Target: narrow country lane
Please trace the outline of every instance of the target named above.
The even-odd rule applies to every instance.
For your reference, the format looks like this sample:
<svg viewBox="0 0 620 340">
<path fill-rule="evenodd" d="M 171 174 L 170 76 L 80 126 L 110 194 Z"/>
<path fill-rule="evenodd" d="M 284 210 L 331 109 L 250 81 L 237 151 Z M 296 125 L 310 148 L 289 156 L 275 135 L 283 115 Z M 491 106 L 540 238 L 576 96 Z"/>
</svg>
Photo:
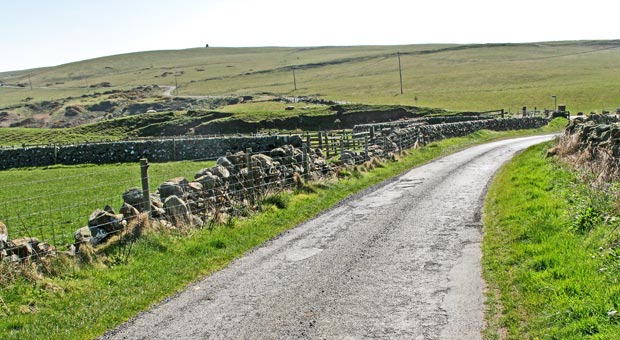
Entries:
<svg viewBox="0 0 620 340">
<path fill-rule="evenodd" d="M 527 147 L 554 138 L 548 135 L 500 141 L 468 149 L 414 169 L 389 182 L 351 197 L 332 209 L 261 246 L 221 271 L 190 286 L 184 291 L 104 335 L 103 339 L 481 339 L 484 303 L 480 260 L 482 235 L 480 213 L 487 185 L 500 166 L 517 152 Z"/>
</svg>

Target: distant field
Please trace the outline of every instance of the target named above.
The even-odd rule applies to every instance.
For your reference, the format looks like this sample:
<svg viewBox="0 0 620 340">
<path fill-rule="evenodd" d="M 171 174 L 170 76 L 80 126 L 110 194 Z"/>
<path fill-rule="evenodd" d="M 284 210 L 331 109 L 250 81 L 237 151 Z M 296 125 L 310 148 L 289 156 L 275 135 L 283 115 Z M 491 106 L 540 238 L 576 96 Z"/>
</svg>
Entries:
<svg viewBox="0 0 620 340">
<path fill-rule="evenodd" d="M 224 107 L 218 111 L 233 113 L 236 117 L 251 121 L 259 121 L 267 118 L 272 119 L 289 117 L 293 115 L 305 114 L 306 115 L 317 115 L 334 113 L 329 110 L 329 106 L 321 105 L 311 105 L 304 103 L 287 104 L 278 102 L 259 102 L 255 103 L 230 105 Z M 294 107 L 294 110 L 286 110 L 287 107 Z"/>
<path fill-rule="evenodd" d="M 0 128 L 0 147 L 20 147 L 24 145 L 72 144 L 79 143 L 113 140 L 117 140 L 123 137 L 122 133 L 116 134 L 110 133 L 113 131 L 107 131 L 108 134 L 103 133 L 89 132 L 84 129 L 55 129 L 33 128 Z"/>
<path fill-rule="evenodd" d="M 377 104 L 402 104 L 444 108 L 451 110 L 485 110 L 502 108 L 516 112 L 523 106 L 541 109 L 553 107 L 552 94 L 572 112 L 582 111 L 587 112 L 620 107 L 620 41 L 523 43 L 520 44 L 373 46 L 305 48 L 204 48 L 175 51 L 159 51 L 135 53 L 95 59 L 49 68 L 26 71 L 0 73 L 0 81 L 7 83 L 28 83 L 29 72 L 34 87 L 51 87 L 45 90 L 13 89 L 0 89 L 0 107 L 18 103 L 25 97 L 46 98 L 58 97 L 62 93 L 86 93 L 86 86 L 108 81 L 114 89 L 150 84 L 175 85 L 175 71 L 180 95 L 239 95 L 269 93 L 284 95 L 306 95 L 355 102 Z M 401 52 L 404 94 L 400 94 L 397 53 Z M 296 68 L 297 91 L 294 90 L 292 68 Z"/>
</svg>

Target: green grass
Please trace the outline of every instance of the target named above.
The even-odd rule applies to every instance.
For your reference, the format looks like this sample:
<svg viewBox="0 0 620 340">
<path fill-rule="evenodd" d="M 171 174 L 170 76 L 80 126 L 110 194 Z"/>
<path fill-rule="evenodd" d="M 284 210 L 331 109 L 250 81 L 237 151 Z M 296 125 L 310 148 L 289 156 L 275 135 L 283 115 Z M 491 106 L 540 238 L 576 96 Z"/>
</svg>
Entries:
<svg viewBox="0 0 620 340">
<path fill-rule="evenodd" d="M 62 96 L 55 93 L 85 92 L 85 85 L 108 81 L 115 88 L 123 89 L 146 84 L 173 85 L 175 81 L 173 76 L 162 77 L 164 72 L 184 72 L 178 78 L 180 95 L 253 95 L 265 93 L 318 96 L 323 98 L 373 104 L 401 104 L 469 111 L 503 108 L 517 113 L 524 106 L 541 109 L 553 107 L 551 95 L 558 95 L 558 103 L 565 103 L 573 113 L 614 109 L 619 106 L 618 100 L 620 80 L 615 75 L 620 69 L 620 48 L 611 48 L 619 45 L 618 41 L 580 41 L 576 42 L 551 42 L 520 44 L 369 46 L 309 48 L 202 48 L 174 51 L 152 51 L 112 56 L 30 71 L 7 72 L 0 74 L 0 80 L 9 83 L 26 83 L 30 73 L 34 88 L 50 85 L 48 89 L 0 89 L 0 107 L 16 104 L 29 95 L 39 100 Z M 397 51 L 401 51 L 401 62 L 403 70 L 404 95 L 400 94 Z M 297 90 L 293 90 L 292 67 L 296 67 Z"/>
<path fill-rule="evenodd" d="M 604 190 L 594 190 L 580 175 L 551 159 L 544 158 L 544 151 L 552 144 L 548 143 L 531 148 L 517 157 L 500 171 L 491 187 L 486 201 L 485 216 L 485 236 L 483 244 L 483 260 L 484 276 L 488 285 L 488 327 L 484 334 L 485 339 L 499 339 L 502 332 L 507 334 L 506 339 L 616 339 L 620 331 L 620 317 L 614 313 L 620 308 L 620 286 L 617 279 L 620 273 L 620 253 L 617 248 L 620 235 L 617 229 L 618 202 L 617 183 Z"/>
<path fill-rule="evenodd" d="M 320 115 L 333 114 L 329 106 L 323 105 L 317 105 L 302 103 L 296 103 L 292 104 L 279 102 L 266 101 L 264 102 L 249 103 L 230 105 L 226 106 L 218 111 L 233 113 L 235 117 L 249 121 L 258 121 L 268 119 L 286 118 L 287 117 L 303 115 Z M 294 111 L 285 109 L 290 106 L 295 107 Z"/>
<path fill-rule="evenodd" d="M 141 187 L 140 167 L 138 163 L 123 163 L 108 165 L 97 165 L 89 164 L 73 166 L 58 166 L 0 171 L 0 218 L 8 227 L 11 238 L 30 236 L 48 241 L 58 246 L 63 246 L 73 242 L 73 232 L 87 224 L 89 215 L 97 208 L 102 209 L 108 205 L 118 210 L 123 203 L 121 195 L 130 187 Z M 154 192 L 158 185 L 170 178 L 182 176 L 192 180 L 197 170 L 214 165 L 213 161 L 198 162 L 182 161 L 166 163 L 151 163 L 149 169 L 149 180 Z"/>
<path fill-rule="evenodd" d="M 33 128 L 0 128 L 0 146 L 11 147 L 18 147 L 32 145 L 66 144 L 83 143 L 87 141 L 93 142 L 115 140 L 122 138 L 123 134 L 115 133 L 112 131 L 107 131 L 108 133 L 95 132 L 72 129 L 55 129 Z"/>
<path fill-rule="evenodd" d="M 288 194 L 269 200 L 263 212 L 243 220 L 234 220 L 233 225 L 193 231 L 187 235 L 169 234 L 149 234 L 140 239 L 133 248 L 132 255 L 127 263 L 117 264 L 120 250 L 113 248 L 108 251 L 109 263 L 107 267 L 95 265 L 78 268 L 71 266 L 43 280 L 32 282 L 22 279 L 2 287 L 0 294 L 6 304 L 0 307 L 0 332 L 5 339 L 90 339 L 119 324 L 163 298 L 181 290 L 189 283 L 224 267 L 230 261 L 267 240 L 330 207 L 346 197 L 433 159 L 483 142 L 520 135 L 557 131 L 557 128 L 546 128 L 533 131 L 520 131 L 500 132 L 480 131 L 466 137 L 444 140 L 414 151 L 397 162 L 390 162 L 368 173 L 352 172 L 348 179 L 325 185 L 313 185 L 314 193 Z"/>
</svg>

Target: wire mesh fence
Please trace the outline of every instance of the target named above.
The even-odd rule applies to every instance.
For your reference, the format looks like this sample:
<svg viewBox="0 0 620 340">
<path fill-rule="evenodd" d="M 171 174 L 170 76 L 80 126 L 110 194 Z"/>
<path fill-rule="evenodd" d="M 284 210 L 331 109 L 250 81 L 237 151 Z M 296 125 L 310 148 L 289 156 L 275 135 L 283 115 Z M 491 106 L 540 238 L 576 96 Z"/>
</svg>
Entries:
<svg viewBox="0 0 620 340">
<path fill-rule="evenodd" d="M 310 132 L 298 136 L 304 141 L 301 147 L 286 145 L 266 151 L 253 151 L 249 149 L 224 155 L 215 161 L 203 157 L 177 162 L 141 164 L 137 162 L 109 165 L 59 166 L 55 167 L 0 171 L 0 219 L 7 228 L 0 228 L 0 257 L 18 260 L 45 253 L 53 249 L 52 244 L 60 249 L 83 242 L 97 243 L 125 230 L 140 213 L 147 213 L 155 220 L 169 228 L 181 228 L 185 226 L 208 227 L 234 217 L 247 215 L 251 210 L 256 210 L 267 197 L 289 189 L 302 188 L 307 179 L 333 175 L 339 166 L 360 164 L 374 157 L 388 157 L 394 153 L 448 137 L 468 134 L 481 128 L 503 129 L 541 126 L 542 121 L 524 120 L 442 124 L 438 126 L 414 124 L 404 128 L 385 128 L 362 131 L 341 130 Z"/>
</svg>

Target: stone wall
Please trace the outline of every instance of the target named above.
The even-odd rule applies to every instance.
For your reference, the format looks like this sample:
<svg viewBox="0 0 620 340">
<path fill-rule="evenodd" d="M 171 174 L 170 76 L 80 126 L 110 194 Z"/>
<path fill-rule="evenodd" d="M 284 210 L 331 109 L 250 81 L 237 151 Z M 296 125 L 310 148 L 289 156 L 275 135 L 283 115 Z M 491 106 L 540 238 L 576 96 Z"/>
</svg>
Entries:
<svg viewBox="0 0 620 340">
<path fill-rule="evenodd" d="M 381 138 L 385 136 L 394 143 L 402 142 L 402 140 L 410 141 L 417 146 L 421 146 L 431 142 L 448 138 L 465 136 L 479 130 L 484 129 L 496 131 L 501 131 L 538 128 L 547 125 L 550 120 L 540 117 L 524 118 L 492 119 L 462 122 L 431 125 L 423 125 L 415 124 L 405 128 L 395 129 L 382 129 Z"/>
<path fill-rule="evenodd" d="M 588 117 L 581 117 L 573 119 L 566 129 L 564 134 L 556 146 L 548 151 L 548 156 L 558 155 L 574 165 L 576 167 L 593 173 L 599 181 L 617 180 L 620 179 L 620 125 L 616 116 L 593 115 Z"/>
<path fill-rule="evenodd" d="M 256 151 L 270 150 L 288 144 L 300 146 L 302 142 L 299 136 L 292 136 L 267 136 L 245 137 L 169 139 L 164 140 L 130 141 L 57 146 L 44 146 L 13 149 L 0 149 L 0 170 L 12 168 L 39 166 L 47 166 L 57 164 L 63 164 L 68 165 L 89 163 L 104 164 L 128 162 L 135 162 L 146 156 L 151 162 L 161 162 L 200 159 L 214 159 L 228 152 L 235 152 L 250 148 Z"/>
<path fill-rule="evenodd" d="M 0 149 L 0 170 L 23 167 L 46 166 L 57 164 L 69 165 L 90 163 L 103 164 L 131 162 L 135 162 L 144 157 L 148 158 L 152 162 L 160 162 L 201 159 L 214 159 L 228 152 L 237 152 L 250 148 L 254 151 L 266 151 L 288 144 L 298 147 L 302 144 L 301 136 L 293 135 L 291 136 L 271 136 L 175 139 L 82 144 L 76 145 L 31 147 L 14 149 Z M 463 136 L 481 129 L 495 130 L 499 131 L 504 130 L 537 128 L 548 124 L 548 119 L 535 117 L 531 118 L 491 119 L 431 125 L 412 125 L 408 128 L 396 129 L 402 134 L 406 134 L 408 138 L 420 139 L 418 145 L 446 138 Z"/>
<path fill-rule="evenodd" d="M 360 132 L 374 130 L 378 130 L 386 128 L 404 128 L 416 124 L 429 124 L 433 125 L 437 124 L 461 122 L 484 120 L 494 119 L 489 117 L 471 116 L 437 116 L 435 117 L 423 117 L 408 119 L 403 119 L 394 121 L 366 124 L 358 124 L 353 127 L 354 132 Z"/>
</svg>

